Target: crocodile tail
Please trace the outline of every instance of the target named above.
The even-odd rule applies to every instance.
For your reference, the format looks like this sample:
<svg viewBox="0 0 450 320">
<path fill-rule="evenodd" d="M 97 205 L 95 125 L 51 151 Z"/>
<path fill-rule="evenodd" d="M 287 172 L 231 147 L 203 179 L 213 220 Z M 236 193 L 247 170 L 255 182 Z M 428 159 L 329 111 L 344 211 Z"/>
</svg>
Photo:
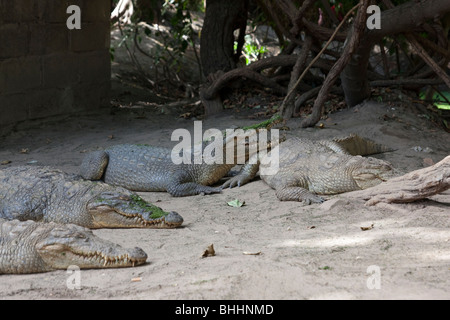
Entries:
<svg viewBox="0 0 450 320">
<path fill-rule="evenodd" d="M 337 138 L 332 140 L 340 145 L 344 149 L 350 154 L 355 156 L 358 155 L 364 156 L 392 151 L 395 150 L 384 145 L 377 143 L 372 140 L 365 138 L 363 138 L 355 134 L 352 134 L 343 138 Z"/>
</svg>

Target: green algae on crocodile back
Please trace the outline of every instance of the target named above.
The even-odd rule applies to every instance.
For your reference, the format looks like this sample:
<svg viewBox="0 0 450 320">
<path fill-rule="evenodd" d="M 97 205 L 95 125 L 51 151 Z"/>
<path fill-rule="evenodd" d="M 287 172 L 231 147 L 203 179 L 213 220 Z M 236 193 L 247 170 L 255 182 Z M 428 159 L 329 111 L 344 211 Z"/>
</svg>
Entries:
<svg viewBox="0 0 450 320">
<path fill-rule="evenodd" d="M 17 220 L 7 221 L 0 218 L 0 274 L 20 274 L 46 272 L 75 266 L 81 269 L 134 267 L 146 263 L 147 255 L 141 248 L 124 248 L 116 244 L 100 238 L 94 235 L 91 230 L 72 224 L 42 223 L 31 221 L 21 221 Z"/>
<path fill-rule="evenodd" d="M 48 222 L 71 223 L 90 228 L 172 228 L 180 226 L 183 222 L 183 218 L 176 212 L 165 212 L 160 208 L 146 202 L 133 192 L 120 187 L 111 186 L 101 182 L 86 181 L 77 175 L 65 173 L 48 167 L 23 166 L 8 168 L 0 171 L 0 218 L 8 219 L 29 220 Z"/>
</svg>

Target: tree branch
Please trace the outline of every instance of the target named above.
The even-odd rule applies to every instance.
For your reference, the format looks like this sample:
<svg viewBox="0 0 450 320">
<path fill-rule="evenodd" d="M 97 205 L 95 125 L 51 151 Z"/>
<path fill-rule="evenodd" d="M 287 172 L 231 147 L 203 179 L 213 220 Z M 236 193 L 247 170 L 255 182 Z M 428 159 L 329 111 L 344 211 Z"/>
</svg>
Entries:
<svg viewBox="0 0 450 320">
<path fill-rule="evenodd" d="M 131 22 L 131 16 L 133 15 L 134 11 L 134 6 L 132 0 L 120 0 L 114 9 L 111 14 L 111 23 L 113 24 L 118 23 L 127 24 Z"/>
<path fill-rule="evenodd" d="M 348 193 L 347 196 L 367 200 L 366 205 L 371 206 L 381 202 L 388 203 L 407 203 L 417 201 L 443 192 L 450 189 L 450 156 L 448 156 L 434 165 L 426 168 L 413 171 L 402 176 L 391 179 L 374 187 L 359 191 Z"/>
<path fill-rule="evenodd" d="M 361 35 L 363 34 L 366 26 L 366 11 L 370 0 L 360 0 L 360 3 L 351 9 L 344 18 L 343 22 L 347 20 L 350 14 L 355 10 L 359 8 L 356 18 L 353 24 L 353 29 L 349 40 L 341 56 L 330 71 L 325 80 L 312 109 L 312 114 L 307 118 L 303 120 L 300 126 L 304 128 L 315 125 L 320 119 L 323 112 L 323 105 L 327 98 L 329 91 L 350 59 L 360 40 Z M 340 25 L 342 25 L 342 21 Z"/>
</svg>

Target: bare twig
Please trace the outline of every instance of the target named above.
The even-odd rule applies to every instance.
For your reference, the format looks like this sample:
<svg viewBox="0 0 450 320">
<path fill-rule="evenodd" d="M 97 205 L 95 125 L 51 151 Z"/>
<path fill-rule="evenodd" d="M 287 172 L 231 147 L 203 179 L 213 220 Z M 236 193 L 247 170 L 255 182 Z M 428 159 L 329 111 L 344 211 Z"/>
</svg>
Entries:
<svg viewBox="0 0 450 320">
<path fill-rule="evenodd" d="M 301 127 L 309 127 L 314 125 L 319 121 L 323 111 L 323 105 L 328 95 L 329 91 L 340 74 L 350 59 L 354 51 L 359 44 L 360 38 L 363 33 L 366 26 L 366 17 L 367 15 L 366 10 L 370 0 L 360 0 L 360 3 L 351 9 L 344 18 L 343 21 L 345 21 L 353 11 L 359 8 L 359 10 L 353 25 L 353 31 L 349 40 L 341 56 L 330 71 L 326 78 L 315 102 L 310 116 L 302 121 Z"/>
<path fill-rule="evenodd" d="M 125 47 L 129 57 L 133 64 L 135 65 L 136 69 L 143 78 L 145 80 L 153 87 L 155 85 L 154 81 L 153 81 L 147 77 L 146 73 L 143 69 L 141 65 L 134 54 L 133 54 L 128 46 L 126 39 L 123 43 Z M 123 30 L 119 22 L 118 26 L 122 37 L 125 37 Z"/>
<path fill-rule="evenodd" d="M 423 48 L 417 40 L 411 35 L 406 35 L 406 36 L 408 40 L 411 44 L 416 52 L 433 70 L 445 83 L 450 89 L 450 78 L 444 70 L 433 60 Z"/>
<path fill-rule="evenodd" d="M 280 110 L 280 115 L 284 114 L 289 117 L 293 116 L 285 114 L 285 108 L 293 101 L 294 97 L 296 91 L 298 86 L 305 76 L 309 70 L 320 57 L 334 39 L 339 30 L 344 24 L 348 18 L 355 10 L 361 6 L 361 2 L 359 4 L 352 8 L 338 26 L 335 31 L 319 53 L 316 56 L 306 68 L 297 80 L 295 84 L 291 87 L 282 104 Z"/>
<path fill-rule="evenodd" d="M 445 83 L 450 88 L 450 78 L 447 74 L 428 54 L 420 44 L 416 37 L 410 34 L 406 34 L 405 36 L 412 46 L 416 52 L 430 67 Z M 389 0 L 383 0 L 383 3 L 390 9 L 394 8 L 393 3 Z M 443 56 L 446 61 L 448 57 L 448 52 Z M 442 42 L 447 43 L 447 40 Z"/>
</svg>

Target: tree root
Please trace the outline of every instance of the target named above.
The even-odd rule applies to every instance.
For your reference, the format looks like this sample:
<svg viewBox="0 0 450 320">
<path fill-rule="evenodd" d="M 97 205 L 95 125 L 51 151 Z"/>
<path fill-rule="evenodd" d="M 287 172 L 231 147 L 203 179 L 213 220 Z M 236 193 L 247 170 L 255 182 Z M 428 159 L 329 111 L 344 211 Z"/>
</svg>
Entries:
<svg viewBox="0 0 450 320">
<path fill-rule="evenodd" d="M 303 128 L 314 126 L 320 119 L 323 113 L 324 104 L 332 87 L 342 71 L 345 67 L 359 44 L 361 36 L 364 32 L 366 25 L 365 23 L 367 14 L 366 11 L 369 1 L 365 0 L 361 0 L 358 5 L 354 6 L 346 15 L 342 21 L 346 21 L 349 15 L 355 10 L 359 8 L 358 12 L 353 25 L 353 30 L 343 51 L 341 56 L 330 71 L 323 84 L 314 103 L 311 115 L 303 120 L 300 126 Z"/>
<path fill-rule="evenodd" d="M 448 156 L 434 165 L 426 168 L 413 171 L 402 176 L 391 179 L 383 183 L 371 188 L 359 191 L 349 193 L 345 196 L 367 200 L 366 205 L 371 206 L 381 202 L 388 203 L 407 203 L 417 201 L 443 192 L 450 189 L 450 156 Z"/>
</svg>

